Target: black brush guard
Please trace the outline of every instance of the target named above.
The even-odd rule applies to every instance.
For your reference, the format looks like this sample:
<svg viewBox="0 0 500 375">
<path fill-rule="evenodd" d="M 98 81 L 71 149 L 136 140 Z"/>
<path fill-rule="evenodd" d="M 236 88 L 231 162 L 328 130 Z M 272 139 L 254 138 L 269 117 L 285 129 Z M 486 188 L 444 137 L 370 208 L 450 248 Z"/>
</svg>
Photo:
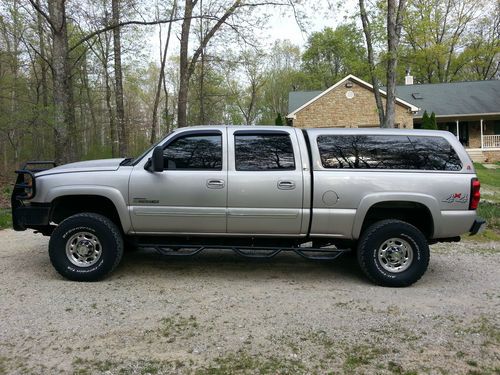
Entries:
<svg viewBox="0 0 500 375">
<path fill-rule="evenodd" d="M 29 161 L 24 164 L 22 168 L 15 171 L 17 175 L 11 198 L 12 218 L 14 230 L 19 231 L 25 230 L 28 228 L 39 230 L 44 233 L 46 229 L 50 227 L 48 222 L 49 220 L 50 205 L 31 203 L 25 201 L 32 199 L 36 194 L 36 179 L 35 174 L 42 171 L 56 167 L 55 161 Z"/>
</svg>

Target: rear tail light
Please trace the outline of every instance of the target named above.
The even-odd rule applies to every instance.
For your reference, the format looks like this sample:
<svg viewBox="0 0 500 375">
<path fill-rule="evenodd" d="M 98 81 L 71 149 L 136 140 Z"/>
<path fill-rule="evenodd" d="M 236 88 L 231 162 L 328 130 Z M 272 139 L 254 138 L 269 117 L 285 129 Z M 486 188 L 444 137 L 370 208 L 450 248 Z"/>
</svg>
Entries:
<svg viewBox="0 0 500 375">
<path fill-rule="evenodd" d="M 469 209 L 472 210 L 476 210 L 478 206 L 480 199 L 480 183 L 478 179 L 474 177 L 471 181 L 471 187 L 470 202 Z"/>
</svg>

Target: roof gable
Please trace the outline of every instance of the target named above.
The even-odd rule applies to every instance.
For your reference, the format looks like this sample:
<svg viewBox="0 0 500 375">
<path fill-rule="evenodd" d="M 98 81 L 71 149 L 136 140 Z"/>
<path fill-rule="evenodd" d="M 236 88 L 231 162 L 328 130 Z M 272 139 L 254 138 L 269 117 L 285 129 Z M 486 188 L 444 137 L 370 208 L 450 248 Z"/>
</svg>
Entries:
<svg viewBox="0 0 500 375">
<path fill-rule="evenodd" d="M 299 104 L 297 99 L 306 99 L 307 101 L 301 105 L 294 109 L 290 111 L 291 107 L 290 103 L 292 96 L 290 92 L 289 99 L 289 109 L 290 113 L 285 117 L 289 118 L 293 118 L 295 114 L 330 92 L 344 83 L 349 80 L 351 80 L 360 85 L 372 91 L 373 91 L 373 86 L 367 82 L 351 74 L 350 74 L 327 89 L 323 91 L 302 92 L 302 95 L 294 94 L 293 104 L 295 105 Z M 420 109 L 414 105 L 399 98 L 395 98 L 397 103 L 404 106 L 408 108 L 415 113 Z M 384 96 L 386 96 L 386 92 L 384 90 L 380 90 L 380 93 Z"/>
</svg>

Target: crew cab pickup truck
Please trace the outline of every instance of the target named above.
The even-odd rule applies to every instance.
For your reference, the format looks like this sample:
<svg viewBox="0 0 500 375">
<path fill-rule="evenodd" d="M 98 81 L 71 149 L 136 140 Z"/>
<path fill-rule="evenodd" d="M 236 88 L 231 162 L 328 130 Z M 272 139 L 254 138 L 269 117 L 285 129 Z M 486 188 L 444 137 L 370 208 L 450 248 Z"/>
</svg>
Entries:
<svg viewBox="0 0 500 375">
<path fill-rule="evenodd" d="M 53 266 L 63 277 L 78 281 L 93 281 L 105 277 L 120 263 L 125 246 L 151 247 L 163 253 L 190 255 L 209 248 L 229 248 L 242 255 L 271 257 L 286 249 L 316 259 L 335 257 L 345 252 L 356 253 L 359 265 L 369 279 L 378 284 L 388 286 L 408 286 L 421 278 L 429 263 L 429 244 L 441 241 L 459 241 L 462 233 L 476 234 L 486 223 L 476 216 L 480 185 L 469 157 L 457 139 L 450 132 L 394 129 L 307 129 L 267 126 L 204 126 L 177 129 L 136 159 L 115 159 L 79 162 L 44 169 L 37 162 L 20 169 L 12 197 L 13 225 L 15 230 L 33 229 L 50 237 L 49 254 Z"/>
</svg>

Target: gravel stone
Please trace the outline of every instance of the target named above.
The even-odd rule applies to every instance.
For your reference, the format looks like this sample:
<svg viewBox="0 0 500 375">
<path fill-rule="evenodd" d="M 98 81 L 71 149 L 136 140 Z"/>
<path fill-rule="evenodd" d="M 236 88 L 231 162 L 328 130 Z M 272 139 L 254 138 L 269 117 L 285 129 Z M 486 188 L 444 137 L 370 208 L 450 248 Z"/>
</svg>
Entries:
<svg viewBox="0 0 500 375">
<path fill-rule="evenodd" d="M 282 254 L 271 260 L 259 261 L 243 259 L 229 252 L 215 251 L 184 259 L 161 256 L 155 252 L 144 250 L 125 254 L 121 263 L 112 275 L 103 281 L 94 283 L 81 283 L 64 280 L 50 265 L 47 249 L 48 238 L 33 233 L 0 230 L 0 374 L 194 374 L 214 373 L 219 374 L 395 374 L 414 373 L 439 374 L 500 373 L 500 242 L 468 242 L 432 245 L 429 269 L 419 282 L 408 288 L 386 288 L 373 285 L 363 275 L 353 257 L 342 257 L 332 262 L 311 262 L 291 254 Z"/>
</svg>

